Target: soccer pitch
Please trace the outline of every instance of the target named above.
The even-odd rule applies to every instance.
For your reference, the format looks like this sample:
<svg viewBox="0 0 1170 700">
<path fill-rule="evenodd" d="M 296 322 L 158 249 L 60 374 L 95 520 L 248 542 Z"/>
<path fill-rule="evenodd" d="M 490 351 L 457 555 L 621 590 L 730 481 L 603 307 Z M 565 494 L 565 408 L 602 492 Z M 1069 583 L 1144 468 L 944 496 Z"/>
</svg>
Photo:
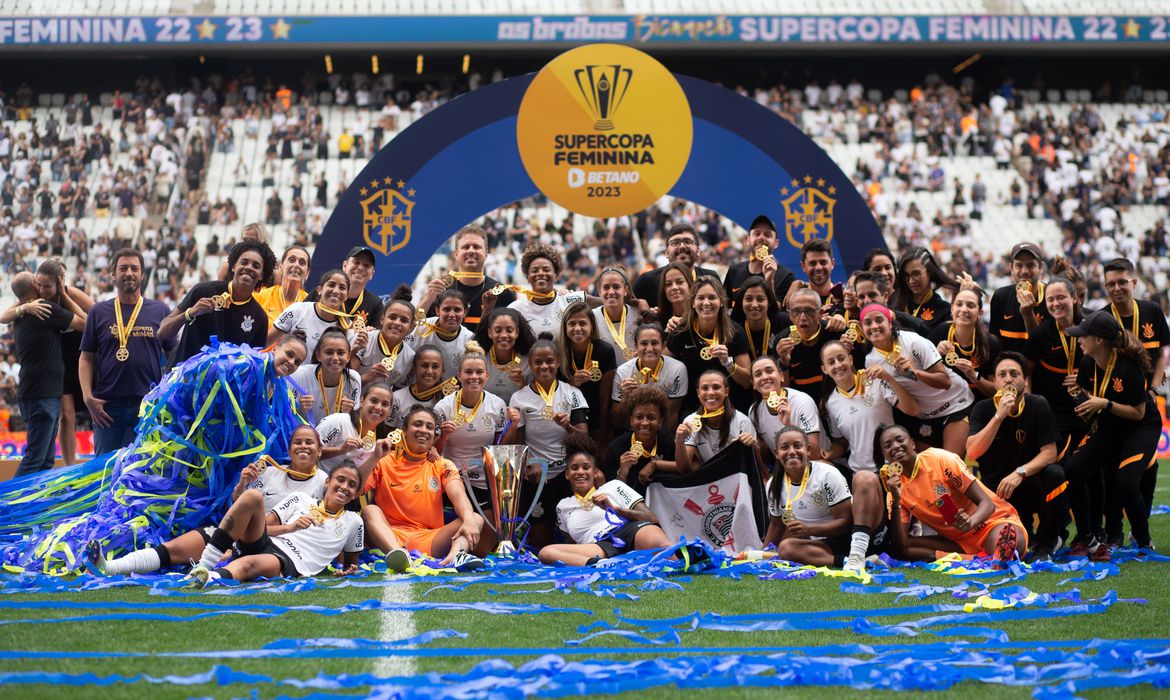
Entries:
<svg viewBox="0 0 1170 700">
<path fill-rule="evenodd" d="M 398 577 L 259 584 L 236 596 L 223 586 L 195 593 L 168 585 L 115 587 L 86 591 L 14 593 L 10 582 L 0 599 L 0 696 L 60 698 L 64 685 L 107 698 L 134 697 L 346 696 L 380 693 L 432 699 L 498 693 L 497 697 L 589 695 L 656 698 L 692 694 L 709 697 L 773 697 L 777 691 L 819 698 L 829 689 L 847 699 L 907 689 L 922 697 L 960 693 L 973 697 L 1020 698 L 1032 696 L 1037 681 L 1044 697 L 1142 697 L 1160 692 L 1149 681 L 1165 686 L 1170 616 L 1170 563 L 1132 561 L 1061 571 L 957 575 L 916 568 L 897 569 L 863 587 L 854 579 L 823 575 L 791 580 L 792 570 L 756 564 L 703 573 L 613 581 L 576 568 L 556 586 L 546 575 Z M 1046 604 L 964 610 L 986 586 L 1004 600 L 1030 592 L 1054 596 Z M 1170 542 L 1170 515 L 1150 519 L 1155 543 Z M 1162 640 L 1118 649 L 1090 645 L 1093 640 Z M 1078 688 L 1060 686 L 1057 679 L 1073 679 Z M 1140 669 L 1143 684 L 1126 679 Z M 1170 500 L 1163 486 L 1157 502 Z M 365 674 L 399 679 L 388 683 Z M 760 572 L 785 578 L 761 579 Z"/>
</svg>

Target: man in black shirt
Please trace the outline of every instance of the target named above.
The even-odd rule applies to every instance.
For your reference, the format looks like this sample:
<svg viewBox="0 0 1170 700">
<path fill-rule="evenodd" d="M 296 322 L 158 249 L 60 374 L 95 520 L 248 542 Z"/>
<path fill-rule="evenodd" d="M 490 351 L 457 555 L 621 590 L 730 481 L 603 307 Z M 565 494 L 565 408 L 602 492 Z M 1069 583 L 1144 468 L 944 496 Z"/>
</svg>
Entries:
<svg viewBox="0 0 1170 700">
<path fill-rule="evenodd" d="M 770 343 L 779 358 L 781 369 L 787 370 L 790 385 L 814 397 L 822 396 L 822 386 L 826 379 L 819 353 L 826 342 L 841 339 L 843 329 L 839 318 L 832 324 L 824 322 L 820 303 L 821 297 L 812 289 L 799 289 L 791 292 L 788 311 L 781 315 L 780 332 L 774 335 Z"/>
<path fill-rule="evenodd" d="M 990 304 L 990 321 L 988 328 L 990 333 L 999 336 L 1003 349 L 1022 353 L 1026 351 L 1028 343 L 1028 330 L 1037 326 L 1048 316 L 1042 280 L 1044 275 L 1044 256 L 1039 246 L 1028 241 L 1013 246 L 1011 253 L 1011 274 L 1012 284 L 1001 287 L 994 292 Z"/>
<path fill-rule="evenodd" d="M 345 313 L 351 314 L 364 313 L 366 325 L 370 327 L 380 327 L 383 308 L 383 303 L 380 297 L 374 293 L 367 294 L 365 288 L 373 277 L 376 259 L 372 249 L 362 246 L 355 246 L 350 250 L 342 264 L 342 270 L 350 280 L 347 301 L 341 305 Z M 319 300 L 318 292 L 314 289 L 305 299 L 314 302 Z"/>
<path fill-rule="evenodd" d="M 763 276 L 772 286 L 777 300 L 784 300 L 790 287 L 795 279 L 793 272 L 776 260 L 774 252 L 778 244 L 778 233 L 774 223 L 766 216 L 762 214 L 754 219 L 744 241 L 748 260 L 733 264 L 729 267 L 723 281 L 726 292 L 733 301 L 746 279 L 751 276 Z M 760 248 L 766 248 L 766 254 L 761 258 L 755 254 Z"/>
<path fill-rule="evenodd" d="M 669 262 L 678 262 L 691 267 L 696 276 L 709 275 L 719 278 L 716 271 L 698 266 L 699 260 L 699 238 L 693 226 L 688 223 L 674 224 L 667 237 L 666 251 Z M 666 266 L 650 270 L 641 274 L 635 279 L 632 290 L 636 297 L 645 301 L 652 308 L 657 307 L 659 302 L 659 290 Z"/>
<path fill-rule="evenodd" d="M 70 329 L 80 332 L 86 327 L 84 318 L 51 302 L 38 300 L 35 276 L 30 272 L 20 272 L 14 278 L 10 287 L 20 303 L 16 308 L 17 317 L 11 324 L 17 353 L 21 366 L 17 389 L 17 398 L 22 416 L 26 424 L 26 449 L 16 473 L 17 477 L 51 469 L 55 461 L 55 446 L 65 374 L 60 338 L 61 332 Z"/>
<path fill-rule="evenodd" d="M 1062 467 L 1056 463 L 1058 434 L 1054 417 L 1047 401 L 1043 396 L 1026 393 L 1025 357 L 1009 350 L 995 360 L 994 380 L 997 391 L 996 397 L 976 402 L 970 416 L 970 433 L 966 445 L 968 459 L 978 461 L 980 478 L 984 485 L 1016 508 L 1030 534 L 1033 515 L 1039 515 L 1039 527 L 1033 539 L 1033 557 L 1039 560 L 1048 558 L 1059 545 L 1059 533 L 1066 527 L 1068 508 L 1063 492 L 1067 484 Z"/>
<path fill-rule="evenodd" d="M 214 335 L 221 341 L 262 349 L 267 345 L 268 316 L 253 294 L 257 288 L 271 285 L 276 264 L 275 256 L 266 243 L 255 240 L 244 240 L 234 245 L 228 257 L 228 276 L 231 281 L 212 280 L 195 284 L 179 304 L 160 325 L 158 335 L 163 342 L 174 338 L 182 327 L 183 335 L 171 359 L 171 364 L 178 364 L 201 352 Z"/>
<path fill-rule="evenodd" d="M 516 293 L 508 289 L 493 297 L 489 292 L 501 282 L 483 273 L 488 249 L 488 237 L 486 231 L 476 223 L 465 226 L 455 235 L 452 247 L 453 251 L 454 267 L 445 275 L 430 281 L 419 304 L 420 308 L 427 309 L 427 316 L 437 316 L 435 301 L 449 286 L 461 292 L 467 302 L 467 311 L 462 324 L 474 332 L 485 315 L 484 302 L 487 301 L 488 312 L 497 305 L 503 309 L 516 300 Z"/>
</svg>

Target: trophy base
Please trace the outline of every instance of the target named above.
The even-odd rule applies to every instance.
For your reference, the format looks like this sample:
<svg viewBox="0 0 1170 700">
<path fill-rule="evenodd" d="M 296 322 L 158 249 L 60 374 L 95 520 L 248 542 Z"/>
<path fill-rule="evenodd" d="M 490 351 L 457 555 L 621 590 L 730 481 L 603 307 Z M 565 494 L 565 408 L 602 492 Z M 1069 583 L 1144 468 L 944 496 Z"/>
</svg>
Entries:
<svg viewBox="0 0 1170 700">
<path fill-rule="evenodd" d="M 601 119 L 595 121 L 594 128 L 599 131 L 609 131 L 614 129 L 614 125 L 612 121 L 608 119 Z"/>
<path fill-rule="evenodd" d="M 504 540 L 499 543 L 495 551 L 495 555 L 502 558 L 510 558 L 515 557 L 517 550 L 516 546 L 509 540 Z"/>
</svg>

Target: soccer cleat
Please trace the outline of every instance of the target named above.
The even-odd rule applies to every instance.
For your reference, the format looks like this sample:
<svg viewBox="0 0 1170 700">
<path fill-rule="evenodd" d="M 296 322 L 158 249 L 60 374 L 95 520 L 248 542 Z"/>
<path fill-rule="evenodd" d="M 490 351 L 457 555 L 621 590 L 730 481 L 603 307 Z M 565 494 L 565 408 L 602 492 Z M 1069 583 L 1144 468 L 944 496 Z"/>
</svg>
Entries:
<svg viewBox="0 0 1170 700">
<path fill-rule="evenodd" d="M 85 550 L 86 558 L 88 563 L 87 567 L 93 574 L 107 575 L 105 569 L 107 560 L 106 559 L 100 542 L 96 540 L 92 540 L 87 543 Z"/>
<path fill-rule="evenodd" d="M 221 577 L 219 574 L 213 570 L 201 564 L 197 564 L 194 568 L 191 569 L 186 578 L 189 579 L 186 588 L 204 588 Z"/>
<path fill-rule="evenodd" d="M 1010 526 L 1004 526 L 1001 529 L 996 541 L 994 549 L 994 557 L 1005 564 L 1016 559 L 1018 554 L 1016 550 L 1017 547 L 1018 537 L 1014 527 Z"/>
<path fill-rule="evenodd" d="M 482 559 L 464 550 L 457 553 L 452 561 L 452 565 L 458 572 L 469 572 L 477 570 L 483 567 L 484 563 Z"/>
<path fill-rule="evenodd" d="M 865 575 L 865 559 L 861 556 L 853 554 L 850 554 L 846 559 L 843 566 L 843 570 L 848 573 L 852 573 L 861 576 Z"/>
<path fill-rule="evenodd" d="M 1108 543 L 1100 543 L 1093 551 L 1090 557 L 1091 560 L 1095 562 L 1110 562 L 1112 557 L 1111 552 L 1113 551 Z"/>
<path fill-rule="evenodd" d="M 1069 557 L 1087 558 L 1095 547 L 1095 541 L 1078 537 L 1072 544 L 1068 553 Z"/>
<path fill-rule="evenodd" d="M 404 573 L 411 565 L 411 560 L 409 554 L 405 548 L 394 548 L 384 557 L 389 572 L 398 573 Z"/>
</svg>

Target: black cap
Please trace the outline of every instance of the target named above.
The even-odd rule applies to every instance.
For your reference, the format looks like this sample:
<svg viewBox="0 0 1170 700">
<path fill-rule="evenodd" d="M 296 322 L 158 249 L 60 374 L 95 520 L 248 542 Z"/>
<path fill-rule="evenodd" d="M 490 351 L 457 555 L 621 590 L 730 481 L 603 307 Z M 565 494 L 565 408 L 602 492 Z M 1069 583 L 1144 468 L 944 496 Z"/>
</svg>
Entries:
<svg viewBox="0 0 1170 700">
<path fill-rule="evenodd" d="M 1030 254 L 1040 261 L 1044 260 L 1043 252 L 1037 244 L 1029 242 L 1022 242 L 1015 245 L 1011 250 L 1010 259 L 1014 260 L 1024 253 Z"/>
<path fill-rule="evenodd" d="M 350 250 L 346 256 L 346 259 L 353 258 L 363 253 L 369 256 L 372 264 L 376 264 L 376 256 L 371 248 L 363 246 L 355 246 Z"/>
<path fill-rule="evenodd" d="M 779 232 L 772 220 L 768 216 L 761 214 L 754 218 L 748 230 L 752 230 L 761 227 L 770 229 L 775 232 Z"/>
<path fill-rule="evenodd" d="M 1086 317 L 1076 327 L 1070 327 L 1065 330 L 1066 334 L 1073 337 L 1082 337 L 1091 336 L 1111 341 L 1115 341 L 1122 332 L 1122 327 L 1108 310 L 1100 310 Z"/>
</svg>

